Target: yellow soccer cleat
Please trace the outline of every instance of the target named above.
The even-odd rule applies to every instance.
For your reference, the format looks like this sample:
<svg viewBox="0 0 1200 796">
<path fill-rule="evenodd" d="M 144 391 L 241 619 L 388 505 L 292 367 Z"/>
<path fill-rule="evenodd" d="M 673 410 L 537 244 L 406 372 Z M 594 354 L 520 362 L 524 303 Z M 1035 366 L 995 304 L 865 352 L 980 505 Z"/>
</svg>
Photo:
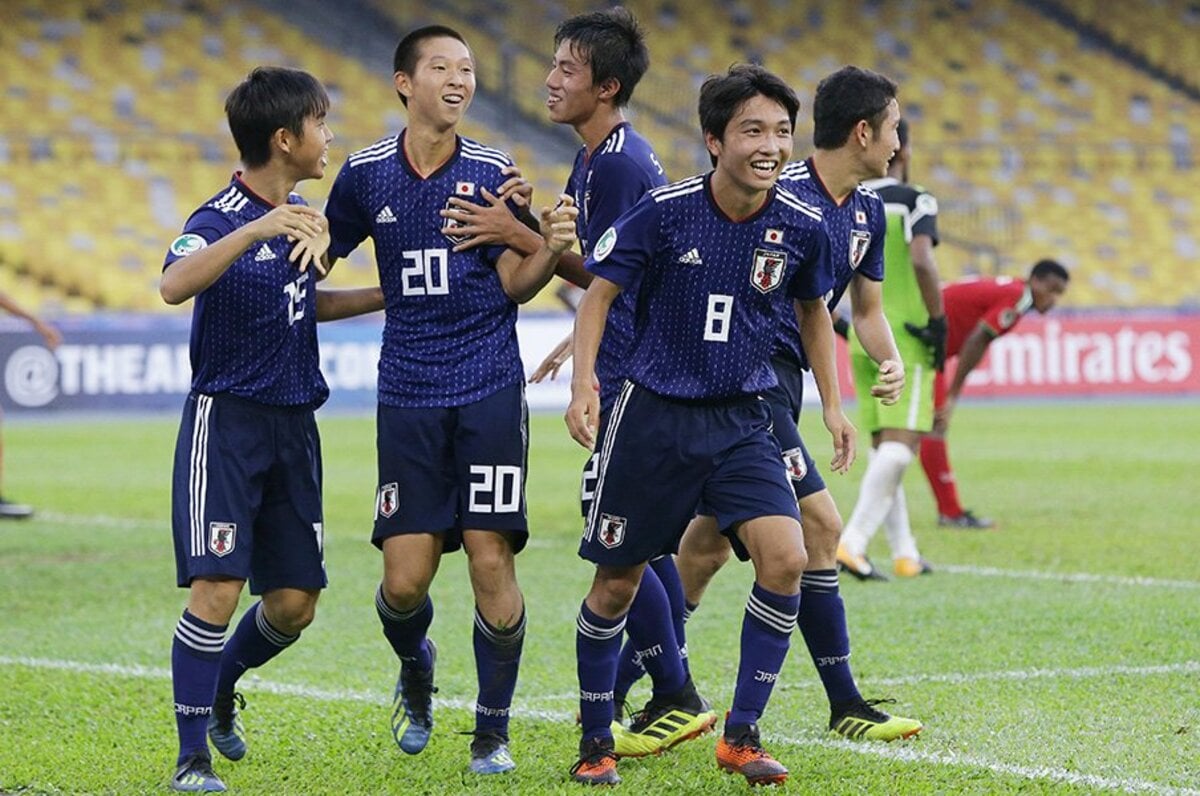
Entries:
<svg viewBox="0 0 1200 796">
<path fill-rule="evenodd" d="M 830 727 L 831 732 L 855 740 L 875 740 L 889 742 L 913 737 L 922 731 L 924 725 L 913 719 L 890 715 L 876 708 L 876 705 L 896 702 L 892 699 L 862 700 L 836 716 L 831 716 Z"/>
<path fill-rule="evenodd" d="M 922 558 L 916 558 L 900 557 L 893 560 L 893 566 L 895 577 L 906 578 L 910 578 L 933 573 L 933 568 L 927 561 Z"/>
</svg>

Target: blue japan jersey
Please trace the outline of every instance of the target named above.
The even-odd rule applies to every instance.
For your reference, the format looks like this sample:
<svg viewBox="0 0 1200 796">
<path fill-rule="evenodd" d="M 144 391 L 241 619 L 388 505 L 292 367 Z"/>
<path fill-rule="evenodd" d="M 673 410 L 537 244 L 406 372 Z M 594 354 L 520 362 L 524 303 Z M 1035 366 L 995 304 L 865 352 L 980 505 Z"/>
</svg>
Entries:
<svg viewBox="0 0 1200 796">
<path fill-rule="evenodd" d="M 426 178 L 416 174 L 403 152 L 404 131 L 351 155 L 333 184 L 326 208 L 332 239 L 330 257 L 345 257 L 369 236 L 374 240 L 378 271 L 387 309 L 379 368 L 378 400 L 383 404 L 400 407 L 454 407 L 476 402 L 524 379 L 515 327 L 518 306 L 504 291 L 495 265 L 505 246 L 481 246 L 457 253 L 451 250 L 460 240 L 447 229 L 450 223 L 438 214 L 453 196 L 482 203 L 482 188 L 498 195 L 498 188 L 506 179 L 500 171 L 513 163 L 504 153 L 459 136 L 453 157 Z"/>
<path fill-rule="evenodd" d="M 829 194 L 809 159 L 786 166 L 779 180 L 780 186 L 792 192 L 802 200 L 821 209 L 830 244 L 833 287 L 826 297 L 828 308 L 835 309 L 856 273 L 877 282 L 884 279 L 884 243 L 887 221 L 883 202 L 873 190 L 861 185 L 839 205 Z M 781 314 L 775 354 L 791 359 L 804 368 L 808 367 L 794 314 Z"/>
<path fill-rule="evenodd" d="M 666 183 L 666 176 L 650 144 L 628 124 L 624 122 L 614 128 L 589 157 L 585 146 L 577 154 L 565 192 L 573 197 L 579 210 L 576 226 L 582 254 L 585 258 L 592 252 L 592 243 L 647 192 Z M 617 297 L 608 314 L 605 333 L 597 356 L 596 373 L 601 385 L 601 406 L 607 408 L 615 399 L 621 384 L 626 356 L 633 340 L 636 287 L 630 287 Z"/>
<path fill-rule="evenodd" d="M 641 279 L 635 318 L 635 339 L 625 369 L 626 378 L 662 396 L 688 400 L 717 400 L 755 394 L 777 384 L 770 357 L 781 305 L 791 310 L 792 298 L 807 300 L 822 297 L 830 288 L 827 240 L 819 211 L 784 190 L 775 190 L 760 210 L 741 222 L 732 221 L 720 210 L 711 194 L 711 173 L 654 189 L 600 237 L 585 265 L 590 271 L 627 289 Z"/>
<path fill-rule="evenodd" d="M 301 274 L 287 258 L 295 244 L 282 235 L 250 246 L 212 285 L 195 295 L 190 340 L 192 391 L 210 395 L 231 394 L 266 405 L 319 407 L 330 392 L 320 370 L 316 326 L 316 295 L 312 269 Z M 274 206 L 251 191 L 236 175 L 229 187 L 221 191 L 192 214 L 166 254 L 164 268 L 267 214 Z M 288 204 L 306 204 L 298 194 L 288 196 Z"/>
</svg>

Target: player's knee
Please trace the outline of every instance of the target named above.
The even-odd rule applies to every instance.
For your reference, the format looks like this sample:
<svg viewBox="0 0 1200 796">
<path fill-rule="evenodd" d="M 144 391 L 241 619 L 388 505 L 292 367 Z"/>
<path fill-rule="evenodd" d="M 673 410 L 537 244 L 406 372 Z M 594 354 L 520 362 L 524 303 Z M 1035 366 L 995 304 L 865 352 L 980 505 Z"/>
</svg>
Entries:
<svg viewBox="0 0 1200 796">
<path fill-rule="evenodd" d="M 777 549 L 762 560 L 757 567 L 757 578 L 764 587 L 778 593 L 792 593 L 799 588 L 800 579 L 807 566 L 808 555 L 802 546 Z"/>
<path fill-rule="evenodd" d="M 587 599 L 588 604 L 601 615 L 610 618 L 614 618 L 627 612 L 636 595 L 640 579 L 633 570 L 609 570 L 602 567 L 598 569 Z"/>
<path fill-rule="evenodd" d="M 514 557 L 510 548 L 506 545 L 490 545 L 483 548 L 468 551 L 469 570 L 473 582 L 500 585 L 514 581 Z"/>
<path fill-rule="evenodd" d="M 409 572 L 393 572 L 385 573 L 382 583 L 383 596 L 389 606 L 398 611 L 405 612 L 413 609 L 422 604 L 426 597 L 429 584 L 427 580 L 417 577 Z"/>
</svg>

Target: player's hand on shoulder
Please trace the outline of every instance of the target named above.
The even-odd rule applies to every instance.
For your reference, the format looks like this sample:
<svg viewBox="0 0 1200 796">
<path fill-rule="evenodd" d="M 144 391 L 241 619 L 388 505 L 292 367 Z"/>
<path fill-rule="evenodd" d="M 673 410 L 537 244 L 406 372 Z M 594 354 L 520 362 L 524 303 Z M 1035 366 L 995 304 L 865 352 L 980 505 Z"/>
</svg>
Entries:
<svg viewBox="0 0 1200 796">
<path fill-rule="evenodd" d="M 508 178 L 498 189 L 500 201 L 512 201 L 517 207 L 526 208 L 531 206 L 533 193 L 533 185 L 525 179 L 517 166 L 513 165 L 504 168 L 501 173 Z"/>
<path fill-rule="evenodd" d="M 575 219 L 578 215 L 578 209 L 575 205 L 573 198 L 566 194 L 560 194 L 558 203 L 554 208 L 542 207 L 540 224 L 542 233 L 548 247 L 556 254 L 560 254 L 572 247 L 576 241 Z"/>
<path fill-rule="evenodd" d="M 532 373 L 529 379 L 529 383 L 539 383 L 549 376 L 551 380 L 556 379 L 560 369 L 572 355 L 574 338 L 573 332 L 557 345 L 545 358 Z"/>
<path fill-rule="evenodd" d="M 286 236 L 291 240 L 302 240 L 319 235 L 323 231 L 327 231 L 328 224 L 324 216 L 317 210 L 306 205 L 292 204 L 284 204 L 276 207 L 260 218 L 246 225 L 246 229 L 252 233 L 257 240 L 266 240 L 280 236 Z"/>
<path fill-rule="evenodd" d="M 903 365 L 900 361 L 888 359 L 879 364 L 879 373 L 877 381 L 871 388 L 871 394 L 886 405 L 893 405 L 898 401 L 905 384 L 905 374 Z"/>
<path fill-rule="evenodd" d="M 331 236 L 326 222 L 325 230 L 315 236 L 300 240 L 294 246 L 288 257 L 289 261 L 295 264 L 301 273 L 305 272 L 311 264 L 316 269 L 321 277 L 327 276 L 328 270 L 324 257 L 331 243 Z"/>
<path fill-rule="evenodd" d="M 841 474 L 848 472 L 856 457 L 856 443 L 857 431 L 851 422 L 840 409 L 825 408 L 823 412 L 823 420 L 833 440 L 834 454 L 829 467 L 835 472 Z"/>
<path fill-rule="evenodd" d="M 454 252 L 462 251 L 482 245 L 504 245 L 508 243 L 512 225 L 521 225 L 505 203 L 502 189 L 500 196 L 494 195 L 486 188 L 480 188 L 480 195 L 485 203 L 479 204 L 460 197 L 451 197 L 448 202 L 449 206 L 440 211 L 440 215 L 448 221 L 446 231 L 466 239 L 454 247 Z"/>
</svg>

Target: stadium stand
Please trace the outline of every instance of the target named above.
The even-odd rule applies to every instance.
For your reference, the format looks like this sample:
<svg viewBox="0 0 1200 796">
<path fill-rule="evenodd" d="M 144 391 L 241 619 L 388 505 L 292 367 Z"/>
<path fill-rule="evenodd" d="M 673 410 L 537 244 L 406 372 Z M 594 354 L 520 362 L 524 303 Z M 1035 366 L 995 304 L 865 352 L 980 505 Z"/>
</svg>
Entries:
<svg viewBox="0 0 1200 796">
<path fill-rule="evenodd" d="M 706 74 L 736 60 L 755 59 L 786 76 L 806 99 L 821 76 L 847 62 L 878 69 L 902 82 L 902 106 L 913 127 L 917 151 L 913 177 L 934 191 L 942 202 L 943 269 L 948 277 L 975 271 L 1020 272 L 1040 256 L 1053 255 L 1073 269 L 1072 305 L 1200 305 L 1200 287 L 1189 271 L 1200 250 L 1192 185 L 1200 127 L 1195 101 L 1095 43 L 1094 37 L 1019 0 L 987 2 L 723 0 L 698 6 L 667 0 L 633 0 L 630 4 L 648 30 L 654 66 L 638 90 L 631 113 L 676 178 L 708 167 L 694 119 L 696 89 Z M 0 275 L 42 312 L 111 309 L 165 311 L 156 290 L 163 249 L 194 205 L 227 179 L 237 160 L 224 132 L 222 98 L 256 63 L 279 63 L 307 68 L 327 83 L 333 96 L 331 172 L 350 152 L 402 127 L 404 117 L 382 69 L 363 62 L 354 48 L 334 49 L 264 3 L 176 0 L 160 3 L 16 0 L 8 4 L 0 36 L 0 61 L 7 121 L 0 129 Z M 435 3 L 345 0 L 346 14 L 364 8 L 390 19 L 394 29 L 361 31 L 394 42 L 395 32 L 432 21 L 457 26 L 470 38 L 479 62 L 480 102 L 506 103 L 522 125 L 545 124 L 544 86 L 554 28 L 563 17 L 595 6 L 582 0 L 513 4 L 495 0 L 445 0 Z M 1084 23 L 1118 34 L 1135 29 L 1125 40 L 1152 60 L 1196 63 L 1196 3 L 1174 0 L 1125 6 L 1082 0 L 1071 5 Z M 490 120 L 466 125 L 467 134 L 510 151 L 544 198 L 562 188 L 569 165 L 557 152 L 549 158 L 514 124 Z M 337 284 L 366 284 L 375 278 L 369 249 L 340 266 Z M 808 150 L 810 108 L 806 102 L 797 132 L 797 157 Z M 303 187 L 307 199 L 320 206 L 333 174 Z"/>
</svg>

